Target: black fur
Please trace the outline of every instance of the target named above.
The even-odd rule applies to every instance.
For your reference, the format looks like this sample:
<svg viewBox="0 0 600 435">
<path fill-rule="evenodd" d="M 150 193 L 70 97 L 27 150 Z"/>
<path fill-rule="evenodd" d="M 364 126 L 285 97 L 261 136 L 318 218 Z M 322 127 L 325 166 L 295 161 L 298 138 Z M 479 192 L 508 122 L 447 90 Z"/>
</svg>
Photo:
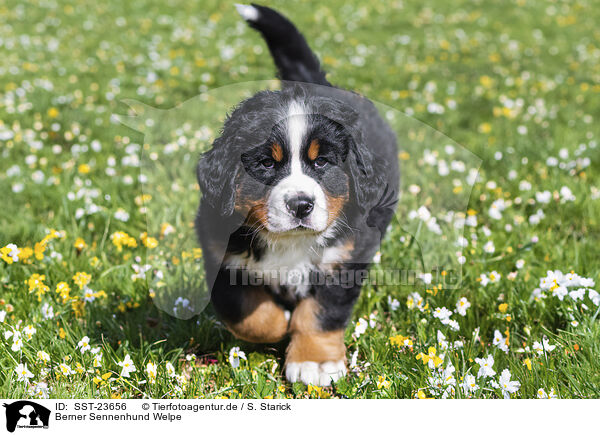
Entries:
<svg viewBox="0 0 600 435">
<path fill-rule="evenodd" d="M 252 4 L 259 12 L 258 21 L 248 21 L 249 25 L 260 32 L 265 40 L 278 69 L 280 79 L 286 81 L 294 82 L 294 81 L 311 83 L 323 85 L 330 85 L 320 67 L 319 61 L 311 50 L 302 34 L 298 30 L 287 18 L 270 8 L 258 5 Z"/>
<path fill-rule="evenodd" d="M 398 189 L 399 174 L 395 136 L 371 102 L 360 95 L 332 87 L 321 70 L 318 61 L 302 36 L 289 20 L 269 8 L 253 5 L 260 11 L 259 18 L 248 23 L 264 36 L 284 84 L 281 91 L 262 91 L 240 103 L 225 121 L 221 135 L 213 144 L 213 148 L 201 157 L 197 171 L 198 181 L 203 194 L 196 221 L 196 229 L 204 250 L 208 284 L 212 289 L 211 297 L 214 307 L 225 320 L 233 322 L 240 320 L 241 312 L 239 304 L 242 287 L 230 284 L 230 274 L 221 266 L 226 253 L 237 253 L 261 259 L 266 241 L 245 223 L 246 216 L 239 216 L 235 210 L 236 191 L 242 189 L 242 196 L 259 198 L 284 174 L 260 169 L 258 163 L 265 158 L 265 145 L 277 140 L 287 108 L 292 101 L 302 101 L 310 110 L 309 124 L 326 147 L 329 140 L 333 144 L 332 159 L 340 159 L 336 166 L 343 170 L 342 175 L 349 180 L 349 199 L 344 208 L 345 223 L 326 239 L 326 246 L 335 246 L 351 240 L 353 247 L 350 260 L 338 267 L 355 277 L 351 284 L 337 283 L 311 286 L 309 296 L 318 301 L 320 322 L 323 330 L 337 330 L 345 327 L 351 315 L 353 306 L 358 296 L 371 261 L 393 216 Z M 293 307 L 294 301 L 280 295 L 276 297 L 287 308 Z M 311 176 L 323 183 L 315 171 Z"/>
</svg>

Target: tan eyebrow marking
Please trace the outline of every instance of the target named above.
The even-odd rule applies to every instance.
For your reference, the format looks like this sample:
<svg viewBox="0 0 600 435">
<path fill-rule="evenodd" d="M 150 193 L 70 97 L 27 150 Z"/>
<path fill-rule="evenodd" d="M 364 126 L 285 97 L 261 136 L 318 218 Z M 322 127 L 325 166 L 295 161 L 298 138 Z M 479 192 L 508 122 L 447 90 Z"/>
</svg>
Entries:
<svg viewBox="0 0 600 435">
<path fill-rule="evenodd" d="M 280 144 L 276 142 L 274 142 L 271 147 L 272 155 L 273 159 L 277 162 L 281 162 L 283 158 L 283 150 Z"/>
<path fill-rule="evenodd" d="M 319 142 L 315 139 L 311 141 L 311 142 L 308 149 L 308 158 L 312 161 L 314 161 L 318 156 L 320 147 Z"/>
</svg>

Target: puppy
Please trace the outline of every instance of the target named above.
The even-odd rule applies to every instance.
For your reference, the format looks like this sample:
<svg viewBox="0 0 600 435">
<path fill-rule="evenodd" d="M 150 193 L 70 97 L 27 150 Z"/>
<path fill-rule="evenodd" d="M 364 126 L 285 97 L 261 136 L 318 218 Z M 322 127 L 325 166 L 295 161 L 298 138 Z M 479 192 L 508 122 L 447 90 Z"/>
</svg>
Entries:
<svg viewBox="0 0 600 435">
<path fill-rule="evenodd" d="M 286 353 L 285 374 L 290 382 L 327 386 L 346 374 L 344 331 L 368 271 L 369 265 L 393 216 L 398 192 L 399 174 L 395 136 L 371 102 L 362 96 L 332 87 L 304 38 L 290 21 L 272 9 L 257 5 L 237 5 L 238 13 L 265 39 L 283 84 L 280 91 L 261 91 L 239 104 L 226 120 L 221 133 L 210 150 L 201 156 L 196 171 L 202 194 L 196 220 L 196 230 L 204 252 L 206 274 L 213 306 L 233 335 L 248 342 L 271 343 L 291 337 Z"/>
</svg>

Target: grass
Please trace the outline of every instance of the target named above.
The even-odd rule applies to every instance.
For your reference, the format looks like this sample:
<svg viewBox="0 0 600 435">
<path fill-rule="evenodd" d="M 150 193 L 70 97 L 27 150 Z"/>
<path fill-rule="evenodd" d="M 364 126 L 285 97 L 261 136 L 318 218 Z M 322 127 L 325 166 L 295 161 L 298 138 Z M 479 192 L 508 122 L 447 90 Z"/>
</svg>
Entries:
<svg viewBox="0 0 600 435">
<path fill-rule="evenodd" d="M 289 397 L 407 398 L 418 397 L 504 397 L 499 377 L 505 368 L 520 384 L 510 397 L 533 398 L 553 391 L 560 398 L 600 398 L 600 327 L 597 302 L 587 290 L 582 300 L 556 297 L 557 288 L 534 292 L 549 270 L 575 273 L 595 281 L 585 286 L 599 291 L 600 225 L 598 126 L 600 60 L 596 24 L 600 16 L 585 2 L 481 1 L 371 2 L 308 2 L 300 9 L 280 1 L 269 3 L 292 18 L 319 54 L 333 84 L 360 92 L 375 101 L 398 133 L 404 188 L 396 219 L 381 248 L 381 260 L 373 269 L 421 270 L 437 263 L 461 272 L 461 284 L 366 285 L 345 335 L 349 361 L 356 356 L 352 372 L 332 389 L 289 385 L 281 374 L 285 344 L 261 346 L 237 341 L 222 327 L 210 306 L 204 309 L 202 258 L 190 226 L 198 199 L 193 169 L 199 153 L 209 147 L 228 108 L 246 94 L 273 83 L 255 82 L 273 78 L 273 65 L 259 36 L 242 24 L 231 2 L 20 2 L 9 0 L 0 7 L 0 156 L 0 229 L 0 248 L 15 243 L 21 250 L 19 261 L 0 260 L 0 396 L 8 398 L 46 396 L 55 398 L 160 397 L 248 398 Z M 421 220 L 407 217 L 424 204 L 437 218 L 444 236 L 438 236 Z M 478 358 L 494 356 L 494 377 L 478 377 Z M 459 330 L 433 316 L 441 306 L 453 311 Z M 229 365 L 229 351 L 238 345 L 247 357 L 237 369 Z M 90 349 L 82 353 L 77 345 L 84 336 L 103 358 L 96 363 Z M 133 279 L 133 266 L 152 264 L 147 279 Z M 129 354 L 137 370 L 124 377 L 119 364 Z M 89 274 L 92 280 L 80 289 L 73 278 L 79 271 Z M 457 231 L 453 221 L 469 216 L 477 222 Z M 457 313 L 456 303 L 464 296 L 470 304 L 464 317 Z M 15 368 L 23 362 L 32 376 L 20 380 Z M 460 257 L 455 242 L 459 234 L 468 239 Z M 55 291 L 62 281 L 70 287 L 68 298 Z M 34 274 L 44 275 L 43 284 L 27 283 Z M 502 277 L 484 286 L 481 275 Z M 508 353 L 493 342 L 497 330 Z M 157 366 L 155 378 L 146 371 L 148 362 Z M 477 180 L 470 186 L 471 169 L 479 169 Z M 118 247 L 118 234 L 133 246 Z M 461 387 L 473 375 L 474 388 Z M 15 330 L 24 340 L 14 347 Z M 372 322 L 361 335 L 359 323 Z M 39 351 L 47 352 L 50 361 L 40 360 Z M 534 350 L 535 343 L 546 343 L 540 353 Z M 187 309 L 181 303 L 182 294 L 190 301 Z M 138 112 L 137 119 L 124 100 Z M 421 308 L 412 303 L 422 297 Z"/>
</svg>

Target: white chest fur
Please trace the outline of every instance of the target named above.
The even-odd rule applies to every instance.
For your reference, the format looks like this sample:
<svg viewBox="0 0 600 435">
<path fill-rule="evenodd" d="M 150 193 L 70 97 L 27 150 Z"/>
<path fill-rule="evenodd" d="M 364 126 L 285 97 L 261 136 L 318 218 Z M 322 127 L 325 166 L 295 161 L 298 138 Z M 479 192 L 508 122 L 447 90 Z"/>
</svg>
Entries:
<svg viewBox="0 0 600 435">
<path fill-rule="evenodd" d="M 225 263 L 227 268 L 244 268 L 252 278 L 269 285 L 273 291 L 279 291 L 279 286 L 284 286 L 290 291 L 294 292 L 297 298 L 305 297 L 311 286 L 311 273 L 315 271 L 324 272 L 330 270 L 332 264 L 339 263 L 345 256 L 345 250 L 341 247 L 324 247 L 319 244 L 316 237 L 295 236 L 270 241 L 259 260 L 245 254 L 227 256 Z"/>
</svg>

